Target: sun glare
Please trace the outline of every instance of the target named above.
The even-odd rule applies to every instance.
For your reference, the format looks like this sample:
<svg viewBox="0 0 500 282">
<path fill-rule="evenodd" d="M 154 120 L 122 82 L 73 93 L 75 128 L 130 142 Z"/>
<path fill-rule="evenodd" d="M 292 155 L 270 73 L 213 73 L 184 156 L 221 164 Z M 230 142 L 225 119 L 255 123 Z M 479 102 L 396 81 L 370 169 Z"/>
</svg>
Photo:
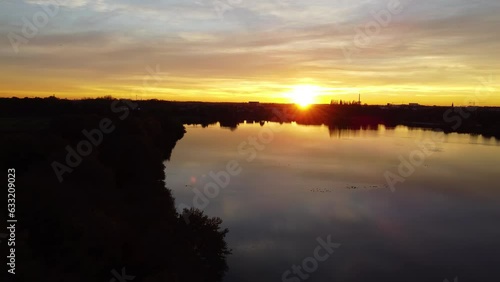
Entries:
<svg viewBox="0 0 500 282">
<path fill-rule="evenodd" d="M 316 98 L 318 94 L 318 87 L 309 85 L 298 85 L 300 86 L 295 86 L 290 94 L 292 101 L 296 104 L 303 108 L 307 108 L 308 107 L 316 102 Z"/>
</svg>

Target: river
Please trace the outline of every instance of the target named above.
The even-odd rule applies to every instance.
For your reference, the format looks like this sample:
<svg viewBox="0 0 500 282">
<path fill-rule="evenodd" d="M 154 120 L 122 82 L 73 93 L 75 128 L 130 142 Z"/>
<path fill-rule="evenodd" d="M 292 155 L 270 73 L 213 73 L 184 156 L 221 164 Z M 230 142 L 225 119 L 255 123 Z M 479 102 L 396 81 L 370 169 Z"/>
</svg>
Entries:
<svg viewBox="0 0 500 282">
<path fill-rule="evenodd" d="M 431 281 L 440 282 L 457 278 L 461 281 L 485 281 L 494 277 L 500 279 L 498 268 L 500 264 L 500 144 L 497 140 L 464 134 L 446 134 L 429 130 L 401 127 L 386 129 L 383 125 L 373 129 L 330 129 L 326 126 L 269 123 L 263 124 L 240 124 L 235 131 L 215 125 L 205 127 L 188 125 L 185 137 L 179 141 L 166 165 L 166 184 L 173 192 L 178 207 L 193 206 L 202 209 L 208 215 L 222 218 L 224 227 L 230 229 L 226 240 L 233 253 L 228 259 L 229 270 L 224 281 Z"/>
</svg>

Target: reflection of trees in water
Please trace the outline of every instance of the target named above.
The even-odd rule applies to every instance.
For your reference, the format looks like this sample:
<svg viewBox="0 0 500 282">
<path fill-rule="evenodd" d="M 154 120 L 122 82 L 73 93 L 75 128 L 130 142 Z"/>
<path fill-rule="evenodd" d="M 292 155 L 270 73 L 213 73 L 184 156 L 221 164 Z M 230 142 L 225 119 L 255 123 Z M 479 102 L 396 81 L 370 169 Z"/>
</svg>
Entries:
<svg viewBox="0 0 500 282">
<path fill-rule="evenodd" d="M 220 123 L 220 127 L 230 129 L 231 131 L 235 131 L 237 128 L 239 124 L 239 122 L 235 120 L 221 120 Z"/>
<path fill-rule="evenodd" d="M 355 137 L 360 136 L 362 130 L 363 131 L 374 131 L 374 132 L 378 130 L 378 126 L 369 125 L 351 126 L 350 126 L 328 125 L 328 126 L 330 137 L 344 138 L 345 137 Z"/>
<path fill-rule="evenodd" d="M 229 103 L 174 102 L 153 100 L 146 101 L 136 101 L 142 111 L 154 112 L 163 114 L 168 113 L 177 120 L 185 124 L 199 124 L 204 127 L 220 122 L 222 126 L 235 131 L 239 123 L 248 122 L 272 121 L 282 123 L 288 123 L 294 121 L 298 124 L 311 125 L 347 126 L 351 127 L 368 126 L 375 128 L 380 124 L 390 127 L 395 127 L 400 125 L 418 128 L 438 129 L 445 132 L 474 133 L 489 137 L 500 139 L 500 110 L 493 108 L 481 107 L 472 109 L 455 107 L 417 107 L 406 105 L 395 106 L 357 105 L 312 105 L 306 109 L 301 109 L 292 104 Z M 91 108 L 94 112 L 102 112 L 109 109 L 109 104 L 113 101 L 109 97 L 105 99 L 72 101 L 68 100 L 61 100 L 53 97 L 45 99 L 32 99 L 0 98 L 0 115 L 10 114 L 24 111 L 34 115 L 81 113 Z"/>
<path fill-rule="evenodd" d="M 80 114 L 55 118 L 43 130 L 36 127 L 29 131 L 3 132 L 0 142 L 3 167 L 14 167 L 17 171 L 17 215 L 19 222 L 17 229 L 17 278 L 21 281 L 111 281 L 113 268 L 119 271 L 125 266 L 127 274 L 135 276 L 137 281 L 220 281 L 227 269 L 226 260 L 229 251 L 224 240 L 227 230 L 220 229 L 221 219 L 209 218 L 201 212 L 193 212 L 188 225 L 176 211 L 170 190 L 165 189 L 163 159 L 168 158 L 177 141 L 183 136 L 184 130 L 181 125 L 163 121 L 156 117 L 144 117 L 132 116 L 125 120 L 117 122 L 115 131 L 105 136 L 101 145 L 96 147 L 91 155 L 83 158 L 83 162 L 70 173 L 65 174 L 63 183 L 59 183 L 50 165 L 53 160 L 64 162 L 66 155 L 64 148 L 68 144 L 74 147 L 83 137 L 80 130 L 95 128 L 101 117 Z"/>
</svg>

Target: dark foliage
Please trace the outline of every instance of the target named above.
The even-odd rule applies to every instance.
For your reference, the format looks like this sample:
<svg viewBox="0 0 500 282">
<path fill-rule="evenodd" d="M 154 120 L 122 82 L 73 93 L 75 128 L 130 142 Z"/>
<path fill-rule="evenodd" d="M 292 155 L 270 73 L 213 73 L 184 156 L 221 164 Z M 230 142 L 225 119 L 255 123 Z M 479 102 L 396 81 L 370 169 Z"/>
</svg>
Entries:
<svg viewBox="0 0 500 282">
<path fill-rule="evenodd" d="M 2 172 L 11 167 L 16 168 L 17 234 L 17 258 L 16 281 L 96 281 L 109 282 L 114 277 L 111 271 L 116 270 L 119 274 L 124 266 L 127 274 L 135 276 L 135 281 L 220 281 L 227 269 L 226 260 L 229 251 L 224 240 L 227 230 L 221 228 L 221 219 L 207 217 L 200 211 L 193 211 L 189 225 L 176 211 L 170 190 L 165 188 L 163 161 L 169 157 L 176 143 L 184 134 L 184 127 L 167 114 L 157 113 L 147 113 L 131 110 L 125 119 L 109 110 L 111 101 L 83 101 L 81 106 L 71 102 L 46 99 L 14 101 L 23 105 L 10 112 L 3 111 L 0 141 L 0 152 Z M 92 148 L 92 153 L 82 158 L 81 163 L 64 175 L 60 183 L 52 166 L 54 161 L 66 165 L 67 145 L 75 149 L 82 140 L 87 140 L 81 131 L 99 128 L 99 122 L 108 117 L 116 128 L 111 133 L 103 134 L 102 143 Z M 0 213 L 5 220 L 5 208 Z M 44 104 L 38 107 L 37 102 Z"/>
</svg>

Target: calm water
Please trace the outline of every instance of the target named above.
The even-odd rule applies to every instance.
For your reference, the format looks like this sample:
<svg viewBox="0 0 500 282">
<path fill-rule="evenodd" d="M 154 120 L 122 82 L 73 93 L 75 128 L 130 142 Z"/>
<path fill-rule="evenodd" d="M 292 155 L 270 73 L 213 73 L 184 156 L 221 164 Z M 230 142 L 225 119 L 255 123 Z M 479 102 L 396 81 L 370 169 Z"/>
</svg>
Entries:
<svg viewBox="0 0 500 282">
<path fill-rule="evenodd" d="M 263 126 L 256 124 L 243 124 L 233 131 L 218 126 L 202 127 L 188 126 L 186 135 L 177 145 L 167 166 L 167 186 L 172 189 L 177 204 L 198 205 L 209 215 L 221 217 L 229 231 L 227 241 L 233 253 L 228 260 L 229 270 L 224 281 L 431 281 L 440 282 L 458 277 L 459 281 L 500 281 L 500 142 L 475 136 L 454 134 L 445 135 L 423 130 L 412 130 L 402 126 L 390 131 L 382 126 L 375 130 L 330 130 L 324 126 L 307 126 L 268 123 Z M 210 172 L 217 173 L 226 170 L 227 164 L 233 165 L 238 161 L 240 173 L 230 177 L 228 185 L 217 192 L 213 189 L 203 196 L 196 196 L 195 190 L 202 193 L 207 185 L 213 188 L 216 183 L 210 176 Z M 408 160 L 413 156 L 415 173 L 401 175 L 398 171 L 402 158 Z M 388 171 L 406 181 L 394 184 L 394 192 L 390 189 L 385 177 Z M 318 240 L 328 241 L 328 235 L 331 242 L 341 244 L 331 248 L 331 254 L 322 248 Z M 248 142 L 253 136 L 257 139 L 255 147 Z M 301 266 L 302 270 L 292 269 L 293 265 Z M 427 141 L 421 148 L 416 142 Z"/>
</svg>

